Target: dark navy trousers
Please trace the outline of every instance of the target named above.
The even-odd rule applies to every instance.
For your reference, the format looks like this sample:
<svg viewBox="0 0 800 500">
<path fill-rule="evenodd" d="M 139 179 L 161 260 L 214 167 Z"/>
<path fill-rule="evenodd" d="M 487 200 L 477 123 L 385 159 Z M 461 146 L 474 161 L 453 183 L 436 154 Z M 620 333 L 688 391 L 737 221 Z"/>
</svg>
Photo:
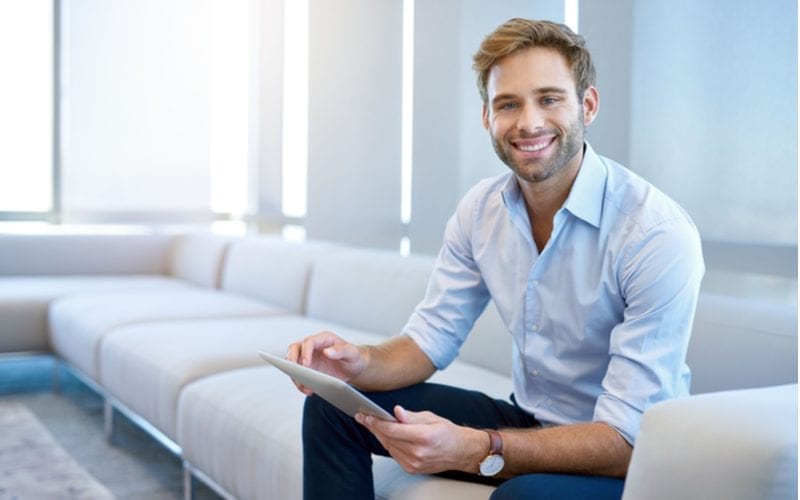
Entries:
<svg viewBox="0 0 800 500">
<path fill-rule="evenodd" d="M 375 500 L 372 470 L 372 454 L 387 456 L 386 450 L 370 432 L 351 418 L 317 396 L 310 396 L 305 403 L 303 423 L 303 447 L 304 459 L 303 476 L 304 498 L 308 500 L 340 499 L 345 500 Z M 397 404 L 410 411 L 430 411 L 457 424 L 479 428 L 532 428 L 540 425 L 534 417 L 513 404 L 491 398 L 481 393 L 433 383 L 425 383 L 393 391 L 367 393 L 368 397 L 391 413 Z M 460 472 L 447 472 L 439 475 L 456 479 L 498 485 L 491 500 L 568 500 L 572 499 L 617 500 L 621 498 L 624 483 L 622 479 L 560 474 L 527 474 L 504 481 Z"/>
</svg>

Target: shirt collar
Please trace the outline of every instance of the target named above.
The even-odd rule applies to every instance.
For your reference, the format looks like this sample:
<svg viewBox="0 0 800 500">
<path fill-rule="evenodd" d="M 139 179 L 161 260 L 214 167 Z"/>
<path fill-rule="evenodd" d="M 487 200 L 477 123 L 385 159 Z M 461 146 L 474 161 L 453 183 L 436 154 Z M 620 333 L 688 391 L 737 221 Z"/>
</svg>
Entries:
<svg viewBox="0 0 800 500">
<path fill-rule="evenodd" d="M 600 158 L 589 144 L 585 143 L 584 157 L 580 168 L 564 206 L 564 208 L 577 217 L 594 226 L 599 227 L 603 204 L 607 174 L 605 166 Z M 520 206 L 522 194 L 516 177 L 513 173 L 509 173 L 508 178 L 501 192 L 503 202 L 509 210 L 514 211 Z"/>
<path fill-rule="evenodd" d="M 602 212 L 607 176 L 607 169 L 600 158 L 589 144 L 585 142 L 584 159 L 564 206 L 568 211 L 577 217 L 594 226 L 599 228 Z"/>
</svg>

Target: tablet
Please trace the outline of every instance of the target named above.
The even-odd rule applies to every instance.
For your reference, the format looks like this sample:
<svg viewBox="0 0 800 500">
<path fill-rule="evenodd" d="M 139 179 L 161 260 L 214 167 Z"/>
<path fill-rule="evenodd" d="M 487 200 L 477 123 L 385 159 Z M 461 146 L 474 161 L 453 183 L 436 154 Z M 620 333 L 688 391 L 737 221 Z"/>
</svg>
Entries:
<svg viewBox="0 0 800 500">
<path fill-rule="evenodd" d="M 353 418 L 359 412 L 377 417 L 385 420 L 397 421 L 392 415 L 345 382 L 337 378 L 259 350 L 259 355 L 266 361 L 285 373 L 298 382 L 310 388 L 315 393 Z"/>
</svg>

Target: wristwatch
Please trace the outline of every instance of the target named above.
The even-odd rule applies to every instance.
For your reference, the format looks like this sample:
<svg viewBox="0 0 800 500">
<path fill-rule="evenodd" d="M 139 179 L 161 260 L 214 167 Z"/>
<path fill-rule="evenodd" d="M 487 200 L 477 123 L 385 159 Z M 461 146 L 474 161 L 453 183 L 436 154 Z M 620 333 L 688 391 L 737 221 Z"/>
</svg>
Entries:
<svg viewBox="0 0 800 500">
<path fill-rule="evenodd" d="M 491 477 L 499 473 L 505 465 L 503 455 L 503 445 L 501 435 L 496 430 L 488 429 L 483 429 L 490 435 L 491 444 L 489 454 L 479 463 L 479 472 L 481 476 Z"/>
</svg>

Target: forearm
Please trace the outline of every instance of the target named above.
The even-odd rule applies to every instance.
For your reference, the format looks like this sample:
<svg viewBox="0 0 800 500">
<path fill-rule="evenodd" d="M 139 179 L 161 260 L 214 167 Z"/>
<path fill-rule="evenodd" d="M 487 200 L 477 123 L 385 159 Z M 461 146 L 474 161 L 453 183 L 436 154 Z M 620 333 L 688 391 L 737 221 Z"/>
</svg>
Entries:
<svg viewBox="0 0 800 500">
<path fill-rule="evenodd" d="M 391 390 L 409 386 L 427 380 L 436 370 L 428 357 L 424 354 L 413 340 L 406 336 L 394 337 L 379 345 L 359 347 L 366 361 L 366 366 L 363 372 L 349 382 L 363 391 L 380 391 Z"/>
<path fill-rule="evenodd" d="M 501 474 L 506 477 L 535 472 L 549 472 L 622 477 L 626 475 L 632 451 L 632 446 L 626 442 L 616 430 L 604 423 L 590 423 L 559 426 L 533 430 L 501 430 L 504 448 L 505 466 Z"/>
</svg>

